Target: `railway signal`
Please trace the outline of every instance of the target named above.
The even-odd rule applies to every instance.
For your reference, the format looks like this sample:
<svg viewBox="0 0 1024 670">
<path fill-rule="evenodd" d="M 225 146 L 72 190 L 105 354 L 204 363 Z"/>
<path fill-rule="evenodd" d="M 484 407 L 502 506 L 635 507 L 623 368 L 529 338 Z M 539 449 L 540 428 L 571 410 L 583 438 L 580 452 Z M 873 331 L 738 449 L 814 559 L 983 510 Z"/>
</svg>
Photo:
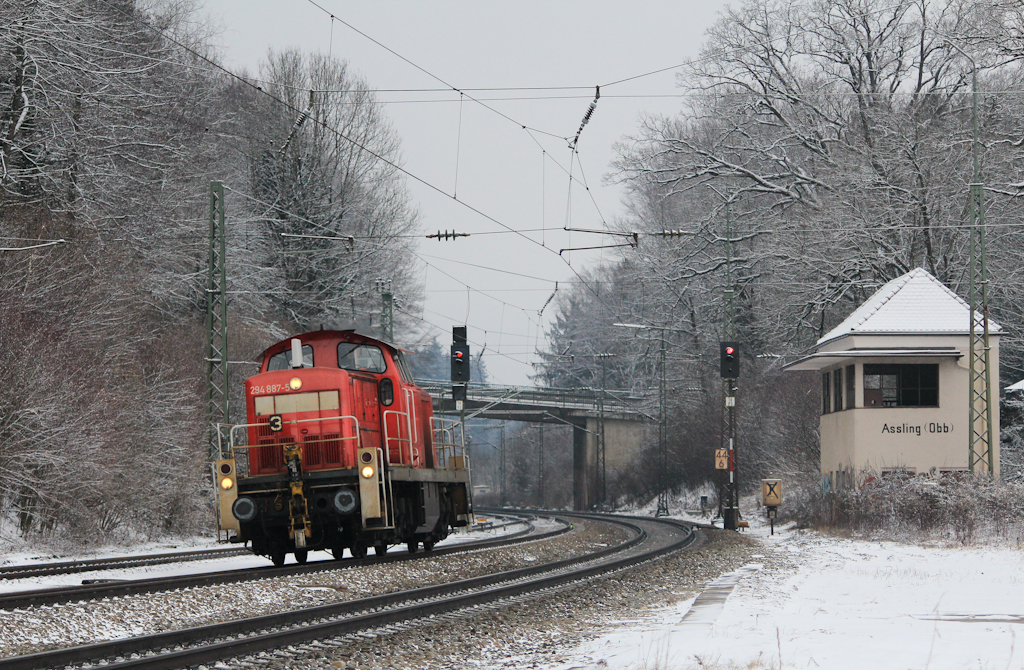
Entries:
<svg viewBox="0 0 1024 670">
<path fill-rule="evenodd" d="M 737 342 L 720 342 L 720 357 L 721 377 L 724 379 L 735 379 L 739 377 L 739 347 Z"/>
<path fill-rule="evenodd" d="M 468 344 L 466 340 L 466 326 L 455 326 L 453 329 L 453 343 L 451 349 L 451 380 L 453 384 L 467 384 L 470 380 L 471 376 L 470 367 L 470 353 Z"/>
</svg>

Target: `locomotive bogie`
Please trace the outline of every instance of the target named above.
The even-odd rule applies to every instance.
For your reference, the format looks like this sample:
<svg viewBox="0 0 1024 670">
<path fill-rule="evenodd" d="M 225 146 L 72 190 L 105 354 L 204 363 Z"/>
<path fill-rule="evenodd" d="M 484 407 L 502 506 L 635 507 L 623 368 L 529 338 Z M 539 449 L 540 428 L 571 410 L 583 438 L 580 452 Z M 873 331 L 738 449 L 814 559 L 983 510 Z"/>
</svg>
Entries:
<svg viewBox="0 0 1024 670">
<path fill-rule="evenodd" d="M 225 457 L 215 462 L 218 484 L 220 536 L 231 542 L 248 543 L 252 550 L 280 565 L 288 552 L 304 563 L 309 550 L 329 550 L 339 559 L 346 548 L 355 557 L 364 557 L 369 546 L 382 555 L 390 545 L 407 543 L 410 551 L 430 547 L 447 536 L 450 528 L 466 524 L 470 511 L 468 462 L 458 423 L 433 417 L 430 397 L 413 383 L 398 350 L 388 344 L 349 332 L 319 331 L 276 344 L 265 352 L 260 373 L 246 380 L 247 424 L 229 427 Z"/>
</svg>

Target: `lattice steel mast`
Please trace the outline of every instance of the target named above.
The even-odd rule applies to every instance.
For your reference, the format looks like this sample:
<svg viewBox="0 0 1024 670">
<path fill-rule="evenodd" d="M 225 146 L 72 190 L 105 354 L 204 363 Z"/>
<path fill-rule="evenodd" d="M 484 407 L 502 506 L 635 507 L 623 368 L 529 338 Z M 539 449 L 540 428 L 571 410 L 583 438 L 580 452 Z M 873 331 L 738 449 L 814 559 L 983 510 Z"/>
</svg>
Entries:
<svg viewBox="0 0 1024 670">
<path fill-rule="evenodd" d="M 968 392 L 968 437 L 969 441 L 968 464 L 970 472 L 994 473 L 994 455 L 993 451 L 990 342 L 988 310 L 988 281 L 986 263 L 985 230 L 982 179 L 980 167 L 979 142 L 977 64 L 967 53 L 951 42 L 945 43 L 960 52 L 972 64 L 972 150 L 973 170 L 969 193 L 970 245 L 969 291 L 970 319 L 969 341 L 970 345 L 970 382 Z"/>
<path fill-rule="evenodd" d="M 212 181 L 210 185 L 208 281 L 206 291 L 207 313 L 207 345 L 205 359 L 207 363 L 207 410 L 209 454 L 211 458 L 219 458 L 218 424 L 227 423 L 229 416 L 229 390 L 226 276 L 226 242 L 224 188 L 222 182 Z"/>
<path fill-rule="evenodd" d="M 381 339 L 390 343 L 394 342 L 394 337 L 393 324 L 394 326 L 393 313 L 394 301 L 392 289 L 392 280 L 381 278 L 377 280 L 377 287 L 381 294 L 382 298 L 381 323 Z"/>
</svg>

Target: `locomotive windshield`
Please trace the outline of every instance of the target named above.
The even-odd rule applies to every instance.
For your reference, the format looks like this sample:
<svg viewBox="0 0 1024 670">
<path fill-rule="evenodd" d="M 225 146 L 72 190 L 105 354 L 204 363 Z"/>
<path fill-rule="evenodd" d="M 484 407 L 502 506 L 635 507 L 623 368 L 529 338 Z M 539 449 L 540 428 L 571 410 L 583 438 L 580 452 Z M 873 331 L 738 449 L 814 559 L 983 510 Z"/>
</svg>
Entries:
<svg viewBox="0 0 1024 670">
<path fill-rule="evenodd" d="M 387 368 L 382 351 L 377 346 L 347 342 L 341 342 L 338 346 L 338 366 L 342 369 L 375 373 L 384 373 Z"/>
<path fill-rule="evenodd" d="M 287 370 L 291 368 L 291 350 L 287 349 L 271 356 L 267 369 L 268 372 L 272 371 Z M 303 368 L 314 366 L 313 349 L 311 345 L 302 345 Z"/>
<path fill-rule="evenodd" d="M 407 382 L 413 382 L 413 376 L 409 370 L 408 363 L 401 351 L 396 351 L 393 356 L 401 375 L 402 379 Z"/>
</svg>

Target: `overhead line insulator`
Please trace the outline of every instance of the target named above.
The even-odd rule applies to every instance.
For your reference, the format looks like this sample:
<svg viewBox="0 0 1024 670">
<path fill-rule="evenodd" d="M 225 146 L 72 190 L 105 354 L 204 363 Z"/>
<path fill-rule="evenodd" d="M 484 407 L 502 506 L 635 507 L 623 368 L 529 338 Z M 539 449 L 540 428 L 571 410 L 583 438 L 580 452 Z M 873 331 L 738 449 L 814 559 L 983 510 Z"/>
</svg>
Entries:
<svg viewBox="0 0 1024 670">
<path fill-rule="evenodd" d="M 460 233 L 453 231 L 444 231 L 439 231 L 436 233 L 424 236 L 429 239 L 447 240 L 462 237 L 468 237 L 471 235 L 467 233 Z"/>
<path fill-rule="evenodd" d="M 658 232 L 648 233 L 654 236 L 668 237 L 691 236 L 695 235 L 696 231 L 689 231 L 678 229 L 668 229 Z"/>
<path fill-rule="evenodd" d="M 584 127 L 588 124 L 591 117 L 596 109 L 596 105 L 600 97 L 600 86 L 596 86 L 595 97 L 593 101 L 590 104 L 583 118 L 580 126 L 573 140 L 569 144 L 570 149 L 574 150 Z"/>
</svg>

